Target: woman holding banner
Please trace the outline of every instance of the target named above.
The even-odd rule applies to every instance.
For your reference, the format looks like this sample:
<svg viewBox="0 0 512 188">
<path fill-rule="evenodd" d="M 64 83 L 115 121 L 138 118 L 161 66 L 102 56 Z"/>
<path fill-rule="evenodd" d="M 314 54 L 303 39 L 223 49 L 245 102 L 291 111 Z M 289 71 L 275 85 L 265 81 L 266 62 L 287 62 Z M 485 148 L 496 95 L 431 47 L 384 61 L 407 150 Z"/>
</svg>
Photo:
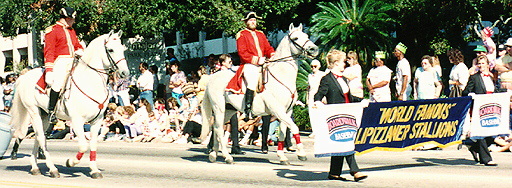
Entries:
<svg viewBox="0 0 512 188">
<path fill-rule="evenodd" d="M 327 103 L 328 104 L 350 103 L 351 101 L 350 90 L 348 84 L 348 79 L 342 76 L 345 69 L 346 63 L 345 65 L 346 55 L 344 52 L 337 50 L 332 50 L 326 55 L 327 62 L 331 67 L 331 71 L 321 79 L 320 85 L 317 92 L 314 96 L 314 106 L 319 105 L 324 105 L 321 101 L 323 97 L 326 97 Z M 354 177 L 354 181 L 359 181 L 368 177 L 360 171 L 358 166 L 356 162 L 354 154 L 351 154 L 346 156 L 331 156 L 330 169 L 328 179 L 333 180 L 347 180 L 340 176 L 342 171 L 343 160 L 346 159 L 350 169 L 350 174 Z"/>
<path fill-rule="evenodd" d="M 468 83 L 465 89 L 463 90 L 462 95 L 466 97 L 469 93 L 482 94 L 491 94 L 495 92 L 499 92 L 501 90 L 495 86 L 499 85 L 490 70 L 489 61 L 487 56 L 478 56 L 476 66 L 480 71 L 470 76 Z M 497 166 L 497 164 L 493 161 L 488 148 L 494 141 L 494 137 L 486 137 L 482 139 L 476 139 L 476 142 L 469 145 L 469 149 L 475 161 L 486 166 Z M 469 138 L 471 133 L 469 132 L 465 134 L 466 138 Z"/>
</svg>

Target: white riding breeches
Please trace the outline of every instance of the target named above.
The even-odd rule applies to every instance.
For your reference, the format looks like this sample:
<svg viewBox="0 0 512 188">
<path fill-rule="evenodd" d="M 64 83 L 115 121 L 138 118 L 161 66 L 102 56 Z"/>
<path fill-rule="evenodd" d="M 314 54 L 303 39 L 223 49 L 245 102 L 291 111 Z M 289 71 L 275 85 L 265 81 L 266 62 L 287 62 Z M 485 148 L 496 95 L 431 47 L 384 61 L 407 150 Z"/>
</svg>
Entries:
<svg viewBox="0 0 512 188">
<path fill-rule="evenodd" d="M 54 91 L 59 92 L 64 86 L 65 82 L 71 68 L 73 62 L 73 58 L 57 58 L 54 63 L 54 67 L 52 72 L 47 72 L 46 75 L 45 80 L 47 84 L 49 84 Z"/>
<path fill-rule="evenodd" d="M 247 89 L 249 89 L 255 91 L 256 91 L 258 85 L 258 81 L 260 77 L 261 73 L 261 67 L 257 65 L 251 64 L 245 64 L 243 70 L 244 78 L 247 84 Z"/>
</svg>

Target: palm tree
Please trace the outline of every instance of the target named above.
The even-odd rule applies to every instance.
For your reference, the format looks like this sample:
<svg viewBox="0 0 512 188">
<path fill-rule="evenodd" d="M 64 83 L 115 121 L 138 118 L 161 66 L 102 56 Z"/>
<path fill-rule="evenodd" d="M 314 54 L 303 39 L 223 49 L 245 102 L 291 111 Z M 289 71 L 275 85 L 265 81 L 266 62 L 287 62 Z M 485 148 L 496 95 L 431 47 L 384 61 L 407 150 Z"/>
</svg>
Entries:
<svg viewBox="0 0 512 188">
<path fill-rule="evenodd" d="M 322 42 L 324 52 L 334 48 L 344 50 L 353 50 L 359 53 L 362 61 L 362 65 L 367 65 L 364 63 L 368 60 L 368 55 L 375 51 L 388 49 L 391 43 L 391 39 L 390 35 L 394 28 L 395 24 L 395 19 L 391 18 L 389 13 L 393 8 L 394 3 L 386 3 L 381 0 L 366 0 L 362 1 L 354 0 L 341 0 L 338 2 L 320 2 L 318 5 L 321 11 L 312 16 L 312 23 L 314 23 L 311 29 L 312 34 L 318 36 Z"/>
</svg>

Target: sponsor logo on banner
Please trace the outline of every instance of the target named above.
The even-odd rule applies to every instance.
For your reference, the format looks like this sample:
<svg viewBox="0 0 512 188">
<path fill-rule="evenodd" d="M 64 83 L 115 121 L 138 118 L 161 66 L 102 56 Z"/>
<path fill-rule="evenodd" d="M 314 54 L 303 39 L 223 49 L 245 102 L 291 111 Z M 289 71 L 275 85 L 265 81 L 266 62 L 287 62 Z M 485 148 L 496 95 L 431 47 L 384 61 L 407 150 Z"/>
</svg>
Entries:
<svg viewBox="0 0 512 188">
<path fill-rule="evenodd" d="M 327 118 L 326 122 L 328 126 L 329 136 L 332 141 L 340 142 L 344 142 L 349 141 L 353 139 L 357 131 L 357 126 L 356 119 L 353 115 L 345 114 L 338 114 Z"/>
<path fill-rule="evenodd" d="M 479 108 L 480 122 L 482 127 L 496 127 L 500 125 L 501 121 L 500 116 L 501 118 L 501 112 L 502 108 L 500 104 L 494 103 L 491 103 L 483 105 Z"/>
</svg>

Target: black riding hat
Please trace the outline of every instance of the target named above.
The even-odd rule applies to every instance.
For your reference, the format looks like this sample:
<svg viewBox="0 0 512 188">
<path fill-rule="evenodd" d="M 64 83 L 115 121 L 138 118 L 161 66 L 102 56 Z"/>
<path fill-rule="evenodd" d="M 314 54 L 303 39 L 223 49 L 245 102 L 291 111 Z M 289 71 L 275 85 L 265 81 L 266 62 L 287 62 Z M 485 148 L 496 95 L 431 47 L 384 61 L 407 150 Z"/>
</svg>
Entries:
<svg viewBox="0 0 512 188">
<path fill-rule="evenodd" d="M 69 7 L 65 7 L 60 10 L 60 14 L 62 18 L 76 18 L 76 12 L 73 8 Z"/>
</svg>

